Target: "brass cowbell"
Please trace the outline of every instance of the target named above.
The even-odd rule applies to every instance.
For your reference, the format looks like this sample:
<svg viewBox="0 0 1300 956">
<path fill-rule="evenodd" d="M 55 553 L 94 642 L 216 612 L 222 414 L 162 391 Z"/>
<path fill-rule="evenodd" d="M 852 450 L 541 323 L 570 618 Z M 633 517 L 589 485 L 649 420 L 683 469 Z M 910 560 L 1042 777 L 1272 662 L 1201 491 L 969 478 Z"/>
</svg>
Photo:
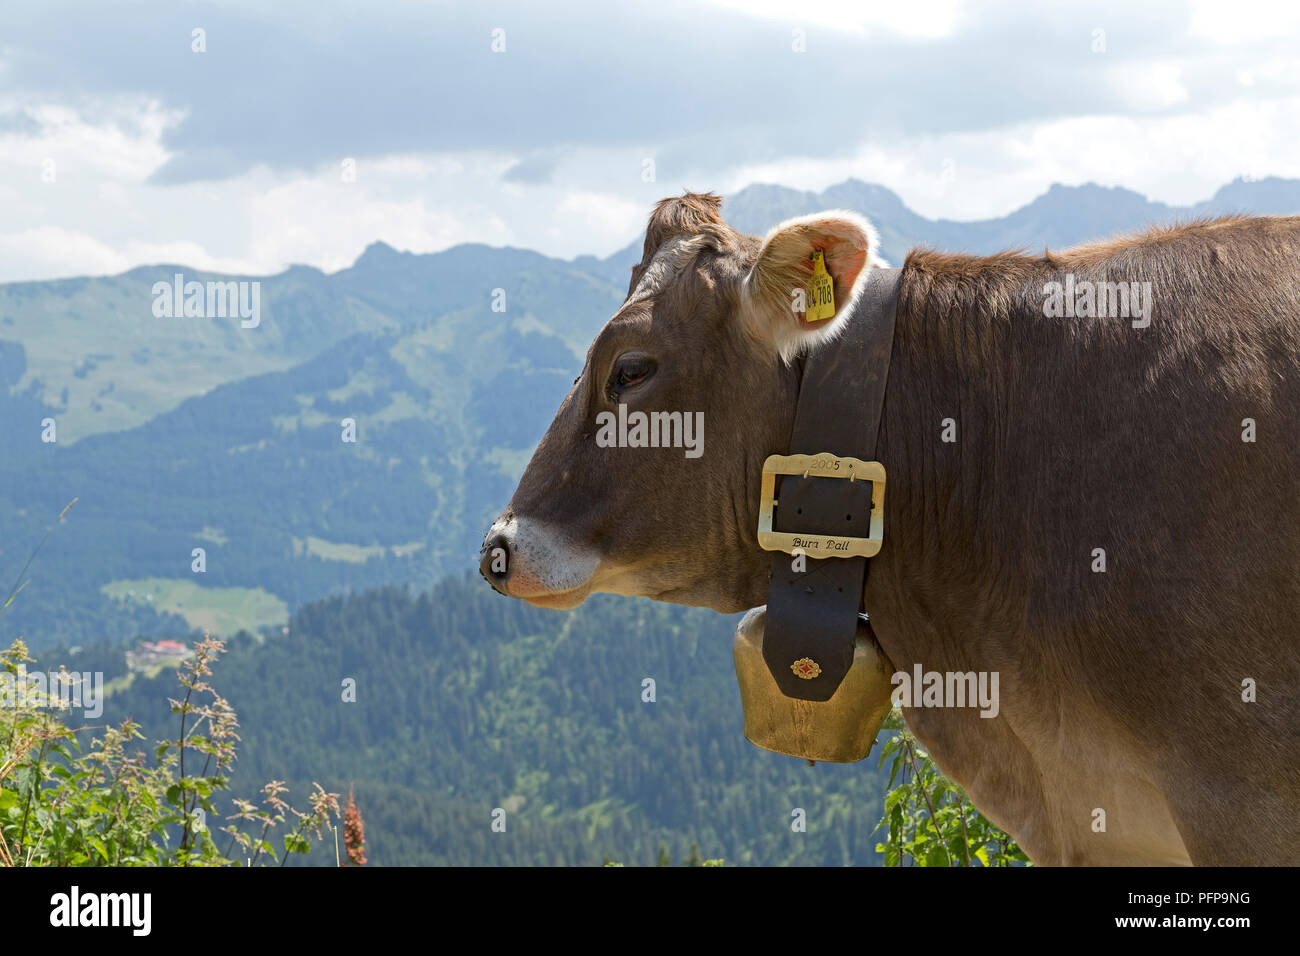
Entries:
<svg viewBox="0 0 1300 956">
<path fill-rule="evenodd" d="M 744 732 L 747 739 L 766 750 L 814 761 L 853 762 L 866 758 L 890 708 L 892 666 L 878 646 L 868 624 L 859 618 L 851 668 L 829 701 L 819 702 L 785 697 L 776 684 L 762 655 L 766 606 L 749 610 L 737 627 L 732 651 L 744 710 Z"/>
</svg>

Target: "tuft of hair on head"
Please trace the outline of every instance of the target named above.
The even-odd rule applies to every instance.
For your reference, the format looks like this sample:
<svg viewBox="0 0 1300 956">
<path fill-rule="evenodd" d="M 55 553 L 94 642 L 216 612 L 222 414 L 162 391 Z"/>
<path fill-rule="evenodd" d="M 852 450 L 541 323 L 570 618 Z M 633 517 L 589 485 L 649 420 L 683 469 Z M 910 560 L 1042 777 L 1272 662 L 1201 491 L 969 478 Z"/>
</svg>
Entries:
<svg viewBox="0 0 1300 956">
<path fill-rule="evenodd" d="M 726 226 L 721 213 L 722 197 L 712 193 L 693 193 L 686 190 L 681 197 L 669 197 L 659 201 L 648 220 L 643 249 L 643 261 L 648 261 L 662 244 L 675 236 L 698 233 L 711 227 Z"/>
<path fill-rule="evenodd" d="M 675 251 L 687 244 L 673 240 L 703 238 L 688 245 L 694 249 L 709 247 L 720 249 L 736 234 L 725 222 L 721 213 L 722 197 L 711 192 L 697 193 L 685 191 L 682 196 L 664 198 L 657 203 L 648 220 L 644 239 L 642 261 L 633 268 L 627 296 L 632 296 L 661 250 L 672 243 Z"/>
</svg>

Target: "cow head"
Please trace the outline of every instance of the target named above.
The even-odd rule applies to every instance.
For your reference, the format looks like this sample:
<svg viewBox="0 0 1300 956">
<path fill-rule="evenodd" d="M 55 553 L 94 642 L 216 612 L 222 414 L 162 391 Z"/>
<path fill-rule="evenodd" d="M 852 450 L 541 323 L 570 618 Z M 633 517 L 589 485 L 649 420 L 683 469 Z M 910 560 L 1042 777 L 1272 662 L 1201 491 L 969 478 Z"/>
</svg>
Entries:
<svg viewBox="0 0 1300 956">
<path fill-rule="evenodd" d="M 660 202 L 647 225 L 642 262 L 634 268 L 627 298 L 591 344 L 583 369 L 525 470 L 512 500 L 485 537 L 480 570 L 498 591 L 544 607 L 573 608 L 595 591 L 634 595 L 731 612 L 764 603 L 770 559 L 757 545 L 755 530 L 762 463 L 769 454 L 787 452 L 799 380 L 794 358 L 811 347 L 830 347 L 862 286 L 878 242 L 869 223 L 852 213 L 830 212 L 787 221 L 761 240 L 733 231 L 719 216 L 719 196 L 689 194 Z M 802 306 L 818 250 L 833 281 L 835 314 L 810 323 Z"/>
</svg>

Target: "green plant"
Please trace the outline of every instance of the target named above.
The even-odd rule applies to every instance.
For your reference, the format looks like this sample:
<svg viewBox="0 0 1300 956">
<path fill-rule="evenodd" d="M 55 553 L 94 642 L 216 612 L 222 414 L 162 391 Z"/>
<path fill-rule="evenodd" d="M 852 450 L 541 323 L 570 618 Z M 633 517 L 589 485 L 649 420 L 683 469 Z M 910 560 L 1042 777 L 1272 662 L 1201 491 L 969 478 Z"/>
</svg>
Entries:
<svg viewBox="0 0 1300 956">
<path fill-rule="evenodd" d="M 264 788 L 263 808 L 236 799 L 230 825 L 222 829 L 231 839 L 224 852 L 218 851 L 206 821 L 217 814 L 211 798 L 229 785 L 226 773 L 234 761 L 238 722 L 232 708 L 204 680 L 224 645 L 205 636 L 177 677 L 186 692 L 182 700 L 172 700 L 172 711 L 181 716 L 178 737 L 158 744 L 152 761 L 129 744 L 144 737 L 135 721 L 102 728 L 65 726 L 59 712 L 69 706 L 58 695 L 32 689 L 21 667 L 33 661 L 21 639 L 0 653 L 0 866 L 216 866 L 258 863 L 264 856 L 282 866 L 291 853 L 309 852 L 308 832 L 318 834 L 338 810 L 338 795 L 326 793 L 317 785 L 309 799 L 310 811 L 298 812 L 283 799 L 284 786 L 275 780 Z M 279 855 L 268 840 L 271 829 L 295 818 Z M 187 775 L 187 759 L 204 758 L 201 772 Z M 251 821 L 259 830 L 255 838 L 239 829 L 239 823 Z M 236 844 L 245 852 L 230 856 Z"/>
<path fill-rule="evenodd" d="M 875 848 L 885 856 L 885 866 L 1007 866 L 1029 863 L 1028 858 L 1012 839 L 982 816 L 962 790 L 939 772 L 907 727 L 899 710 L 893 709 L 882 728 L 896 732 L 882 748 L 878 764 L 879 768 L 890 762 L 889 788 L 881 821 L 873 833 L 887 827 L 887 839 Z"/>
<path fill-rule="evenodd" d="M 0 656 L 0 866 L 191 865 L 220 866 L 239 862 L 229 855 L 237 843 L 245 852 L 243 860 L 251 866 L 265 854 L 282 866 L 290 854 L 310 851 L 308 832 L 318 836 L 331 817 L 339 814 L 338 797 L 315 784 L 307 813 L 297 811 L 281 797 L 287 788 L 275 780 L 263 788 L 263 809 L 237 798 L 231 821 L 251 822 L 261 828 L 256 838 L 242 832 L 236 822 L 222 829 L 232 837 L 224 853 L 217 851 L 207 824 L 208 813 L 217 816 L 211 796 L 229 786 L 227 772 L 235 761 L 238 721 L 234 710 L 205 680 L 225 644 L 205 634 L 176 677 L 186 692 L 181 700 L 170 699 L 172 712 L 181 716 L 178 737 L 158 743 L 153 766 L 140 751 L 127 752 L 129 743 L 143 738 L 139 725 L 130 719 L 89 738 L 83 755 L 79 736 L 97 728 L 65 726 L 58 713 L 71 707 L 71 697 L 29 681 L 24 665 L 36 662 L 19 638 Z M 23 566 L 0 608 L 1 617 L 26 585 L 25 574 L 54 529 L 77 502 L 75 497 L 61 512 Z M 271 830 L 291 817 L 297 818 L 280 857 L 266 838 Z M 199 775 L 186 776 L 186 753 L 205 760 Z M 77 681 L 60 668 L 59 683 L 66 687 Z M 170 836 L 179 827 L 179 843 L 173 850 Z"/>
</svg>

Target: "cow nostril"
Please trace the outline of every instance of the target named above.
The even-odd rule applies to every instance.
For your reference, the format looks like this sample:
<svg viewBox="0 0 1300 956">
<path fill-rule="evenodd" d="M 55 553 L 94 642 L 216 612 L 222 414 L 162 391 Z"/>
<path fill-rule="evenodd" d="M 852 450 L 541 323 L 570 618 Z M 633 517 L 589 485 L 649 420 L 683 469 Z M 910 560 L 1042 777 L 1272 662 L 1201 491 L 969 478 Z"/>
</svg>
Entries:
<svg viewBox="0 0 1300 956">
<path fill-rule="evenodd" d="M 491 536 L 485 541 L 480 562 L 480 572 L 490 583 L 497 584 L 504 583 L 508 576 L 510 555 L 508 542 L 504 535 L 498 533 Z"/>
</svg>

